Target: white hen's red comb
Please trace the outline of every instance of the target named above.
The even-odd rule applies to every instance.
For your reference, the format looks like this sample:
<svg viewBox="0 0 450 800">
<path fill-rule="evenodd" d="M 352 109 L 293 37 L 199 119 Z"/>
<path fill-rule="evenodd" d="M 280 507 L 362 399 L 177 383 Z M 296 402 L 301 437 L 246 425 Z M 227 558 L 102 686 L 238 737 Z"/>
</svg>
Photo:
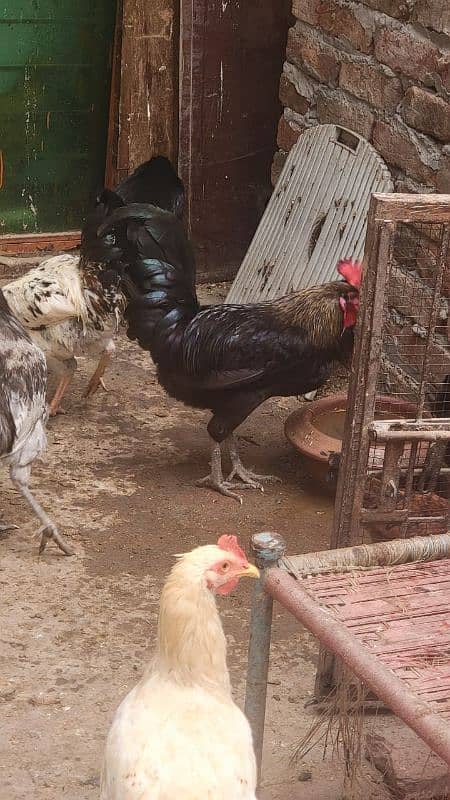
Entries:
<svg viewBox="0 0 450 800">
<path fill-rule="evenodd" d="M 337 271 L 350 285 L 359 290 L 361 286 L 362 274 L 362 266 L 359 262 L 348 259 L 340 260 L 337 266 Z"/>
<path fill-rule="evenodd" d="M 243 559 L 244 561 L 248 561 L 245 552 L 241 548 L 238 543 L 236 535 L 227 534 L 223 534 L 218 538 L 217 546 L 223 550 L 228 551 L 232 553 L 239 558 Z"/>
</svg>

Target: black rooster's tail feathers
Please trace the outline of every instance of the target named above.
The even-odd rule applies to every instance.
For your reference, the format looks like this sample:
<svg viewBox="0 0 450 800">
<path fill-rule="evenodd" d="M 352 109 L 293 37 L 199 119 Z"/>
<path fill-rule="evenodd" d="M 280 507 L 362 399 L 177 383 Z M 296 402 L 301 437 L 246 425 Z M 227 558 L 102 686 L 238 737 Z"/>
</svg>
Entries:
<svg viewBox="0 0 450 800">
<path fill-rule="evenodd" d="M 128 336 L 132 339 L 137 339 L 141 347 L 150 351 L 153 358 L 157 363 L 161 343 L 165 341 L 167 353 L 167 343 L 177 338 L 181 323 L 190 321 L 199 309 L 195 288 L 195 263 L 192 248 L 181 223 L 173 214 L 148 204 L 131 203 L 114 211 L 98 229 L 98 236 L 114 234 L 124 251 L 127 264 L 125 281 L 131 299 L 125 313 L 128 324 Z M 130 290 L 129 281 L 133 284 Z"/>
<path fill-rule="evenodd" d="M 163 156 L 156 156 L 141 165 L 128 177 L 122 181 L 116 189 L 116 192 L 125 204 L 132 203 L 148 203 L 171 212 L 181 219 L 183 214 L 184 202 L 184 185 L 169 160 Z"/>
<path fill-rule="evenodd" d="M 82 231 L 81 244 L 81 256 L 84 261 L 96 265 L 98 278 L 101 282 L 116 283 L 124 277 L 127 250 L 134 234 L 139 235 L 139 220 L 144 221 L 148 219 L 148 203 L 154 204 L 172 219 L 172 212 L 181 218 L 184 201 L 184 188 L 182 182 L 168 159 L 162 156 L 157 156 L 142 164 L 129 176 L 122 181 L 115 191 L 105 189 L 98 195 L 95 206 L 88 216 Z M 124 213 L 127 208 L 133 206 L 135 210 L 144 202 L 142 218 L 137 215 L 126 231 L 118 232 L 112 229 L 99 235 L 99 229 L 105 221 L 121 208 Z M 181 259 L 190 262 L 189 253 L 182 253 Z M 102 266 L 98 273 L 98 265 Z M 161 257 L 156 252 L 155 257 Z"/>
</svg>

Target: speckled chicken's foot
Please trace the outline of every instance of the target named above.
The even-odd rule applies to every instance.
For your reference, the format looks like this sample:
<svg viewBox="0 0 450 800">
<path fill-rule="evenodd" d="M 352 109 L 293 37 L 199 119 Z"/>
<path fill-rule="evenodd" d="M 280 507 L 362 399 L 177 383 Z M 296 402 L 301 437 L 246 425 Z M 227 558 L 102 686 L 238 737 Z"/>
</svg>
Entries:
<svg viewBox="0 0 450 800">
<path fill-rule="evenodd" d="M 223 478 L 221 455 L 221 445 L 214 442 L 211 457 L 211 470 L 210 474 L 203 478 L 196 481 L 196 486 L 209 488 L 225 496 L 233 498 L 242 504 L 242 497 L 232 490 L 236 486 Z"/>
<path fill-rule="evenodd" d="M 103 352 L 99 360 L 95 371 L 90 380 L 84 396 L 86 398 L 91 397 L 99 388 L 101 386 L 105 392 L 108 391 L 103 379 L 103 375 L 111 360 L 115 349 L 113 343 L 109 343 L 107 347 Z"/>
<path fill-rule="evenodd" d="M 72 379 L 72 375 L 68 376 L 64 376 L 60 381 L 58 385 L 54 395 L 49 406 L 49 416 L 52 417 L 58 414 L 64 414 L 66 413 L 60 406 L 62 400 Z"/>
<path fill-rule="evenodd" d="M 279 477 L 272 475 L 262 475 L 255 473 L 248 469 L 243 465 L 239 455 L 237 442 L 234 436 L 230 436 L 227 441 L 232 465 L 232 469 L 227 478 L 227 483 L 237 476 L 242 482 L 242 488 L 249 488 L 258 489 L 264 493 L 263 482 L 282 482 Z M 241 484 L 236 485 L 241 486 Z"/>
<path fill-rule="evenodd" d="M 42 535 L 38 553 L 41 554 L 45 548 L 48 541 L 52 539 L 65 554 L 69 556 L 74 554 L 74 550 L 65 540 L 59 532 L 54 524 L 37 501 L 24 481 L 12 474 L 11 476 L 13 484 L 27 501 L 34 512 L 43 524 L 43 526 L 40 531 Z"/>
<path fill-rule="evenodd" d="M 1 521 L 2 523 L 4 517 L 3 514 L 0 517 L 0 533 L 4 533 L 14 529 L 18 529 L 19 526 L 18 526 L 14 524 L 10 524 L 6 523 L 7 524 L 1 524 Z"/>
</svg>

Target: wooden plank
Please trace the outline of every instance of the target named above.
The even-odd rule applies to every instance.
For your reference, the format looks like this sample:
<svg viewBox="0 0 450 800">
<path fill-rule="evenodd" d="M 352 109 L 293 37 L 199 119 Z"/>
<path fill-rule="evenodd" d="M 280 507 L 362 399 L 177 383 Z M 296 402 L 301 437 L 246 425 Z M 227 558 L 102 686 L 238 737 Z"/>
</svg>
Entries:
<svg viewBox="0 0 450 800">
<path fill-rule="evenodd" d="M 381 222 L 397 221 L 408 222 L 438 223 L 442 224 L 450 222 L 450 194 L 419 194 L 415 195 L 405 194 L 375 193 L 373 197 L 374 211 L 374 220 Z"/>
<path fill-rule="evenodd" d="M 155 0 L 150 3 L 145 0 L 123 0 L 118 152 L 117 157 L 117 180 L 121 179 L 142 162 L 154 155 L 163 154 L 174 160 L 177 152 L 178 101 L 177 96 L 178 74 L 178 62 L 175 45 L 178 28 L 175 0 Z"/>
<path fill-rule="evenodd" d="M 30 234 L 10 234 L 0 235 L 0 255 L 15 255 L 39 252 L 40 251 L 64 251 L 76 248 L 80 245 L 81 237 L 81 231 L 74 230 L 65 232 Z"/>
<path fill-rule="evenodd" d="M 119 183 L 117 170 L 118 164 L 119 123 L 120 105 L 121 70 L 122 34 L 123 8 L 123 0 L 117 0 L 116 19 L 112 56 L 111 82 L 109 114 L 108 133 L 105 172 L 105 185 L 109 188 L 113 188 Z"/>
</svg>

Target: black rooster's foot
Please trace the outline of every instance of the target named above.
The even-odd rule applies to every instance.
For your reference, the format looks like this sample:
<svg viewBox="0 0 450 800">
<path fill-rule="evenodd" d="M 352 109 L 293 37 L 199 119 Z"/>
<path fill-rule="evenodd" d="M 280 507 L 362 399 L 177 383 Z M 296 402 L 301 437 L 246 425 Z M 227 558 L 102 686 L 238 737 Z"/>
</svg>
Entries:
<svg viewBox="0 0 450 800">
<path fill-rule="evenodd" d="M 42 554 L 49 540 L 53 540 L 66 556 L 70 556 L 75 554 L 75 550 L 68 544 L 58 531 L 55 526 L 49 525 L 40 531 L 42 534 L 39 549 L 39 554 Z"/>
<path fill-rule="evenodd" d="M 232 490 L 236 485 L 224 480 L 220 480 L 211 474 L 196 481 L 196 486 L 211 489 L 227 497 L 230 497 L 237 500 L 241 505 L 243 501 L 241 496 Z M 243 485 L 238 488 L 245 488 Z"/>
<path fill-rule="evenodd" d="M 231 471 L 227 478 L 227 484 L 236 477 L 242 481 L 242 484 L 236 484 L 241 488 L 248 488 L 257 489 L 264 493 L 264 489 L 263 482 L 282 482 L 279 477 L 272 475 L 262 475 L 255 473 L 248 469 L 240 462 L 238 463 L 234 463 Z"/>
</svg>

